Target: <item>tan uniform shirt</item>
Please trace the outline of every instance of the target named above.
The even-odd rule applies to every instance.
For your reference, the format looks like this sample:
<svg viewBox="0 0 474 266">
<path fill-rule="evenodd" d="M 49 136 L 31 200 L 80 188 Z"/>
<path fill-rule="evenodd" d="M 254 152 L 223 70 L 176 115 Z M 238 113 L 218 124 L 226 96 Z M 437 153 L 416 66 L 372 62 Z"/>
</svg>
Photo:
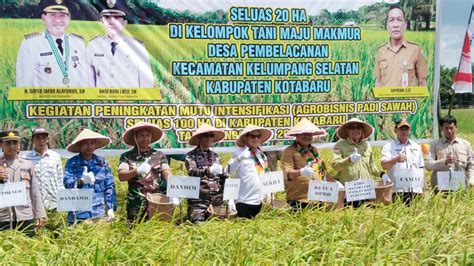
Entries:
<svg viewBox="0 0 474 266">
<path fill-rule="evenodd" d="M 373 72 L 375 77 L 381 82 L 381 86 L 402 86 L 402 75 L 405 70 L 408 74 L 408 86 L 418 86 L 419 80 L 426 80 L 428 73 L 428 68 L 427 61 L 424 55 L 423 55 L 421 47 L 416 44 L 409 42 L 405 40 L 400 48 L 396 51 L 392 50 L 389 42 L 379 47 L 377 53 L 374 70 Z"/>
<path fill-rule="evenodd" d="M 287 200 L 297 200 L 303 202 L 308 202 L 307 198 L 309 182 L 311 180 L 321 180 L 320 176 L 316 172 L 311 179 L 307 177 L 303 176 L 299 176 L 296 178 L 290 178 L 288 173 L 292 170 L 298 170 L 303 168 L 307 165 L 307 161 L 301 154 L 294 145 L 291 145 L 283 151 L 281 161 L 284 174 L 284 180 L 287 197 L 286 196 Z"/>
<path fill-rule="evenodd" d="M 431 145 L 425 160 L 425 165 L 427 169 L 432 171 L 431 180 L 431 185 L 434 189 L 437 185 L 437 171 L 449 171 L 450 167 L 454 166 L 454 170 L 458 171 L 460 170 L 465 171 L 465 176 L 472 188 L 474 185 L 474 164 L 473 151 L 470 143 L 462 138 L 456 137 L 451 144 L 447 139 L 443 137 Z M 457 162 L 455 165 L 446 165 L 445 161 L 449 153 L 452 153 L 456 158 Z"/>
<path fill-rule="evenodd" d="M 46 214 L 43 203 L 38 181 L 35 175 L 34 166 L 32 162 L 19 157 L 17 157 L 12 164 L 8 166 L 8 182 L 25 182 L 27 197 L 27 205 L 0 209 L 0 222 L 10 222 L 10 208 L 12 211 L 12 221 L 21 221 L 30 220 L 36 218 L 45 218 Z M 3 155 L 0 159 L 0 164 L 7 163 Z"/>
</svg>

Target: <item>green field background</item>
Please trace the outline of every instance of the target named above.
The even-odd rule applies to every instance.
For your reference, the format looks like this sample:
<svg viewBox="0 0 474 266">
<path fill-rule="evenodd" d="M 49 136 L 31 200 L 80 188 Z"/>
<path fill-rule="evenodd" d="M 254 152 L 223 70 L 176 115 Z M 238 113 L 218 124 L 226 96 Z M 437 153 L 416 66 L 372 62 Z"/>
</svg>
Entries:
<svg viewBox="0 0 474 266">
<path fill-rule="evenodd" d="M 377 47 L 389 40 L 386 30 L 363 29 L 362 42 L 325 42 L 330 44 L 330 57 L 332 61 L 357 60 L 361 62 L 360 75 L 332 77 L 332 92 L 325 94 L 295 94 L 256 96 L 242 95 L 220 96 L 206 96 L 204 86 L 204 80 L 199 77 L 174 77 L 169 73 L 172 60 L 206 60 L 206 40 L 187 40 L 169 39 L 167 26 L 137 25 L 127 25 L 128 33 L 143 41 L 152 58 L 152 68 L 157 78 L 157 86 L 163 96 L 163 103 L 211 104 L 220 103 L 250 104 L 259 103 L 277 103 L 356 101 L 375 100 L 372 91 L 375 80 L 372 74 Z M 0 19 L 1 46 L 0 71 L 1 85 L 0 96 L 1 100 L 0 115 L 3 128 L 16 128 L 28 135 L 31 127 L 41 126 L 57 133 L 52 141 L 54 147 L 65 147 L 77 133 L 79 127 L 88 127 L 111 137 L 112 143 L 108 148 L 123 148 L 120 138 L 123 128 L 123 123 L 121 119 L 106 120 L 102 119 L 75 119 L 25 120 L 25 111 L 26 101 L 10 102 L 7 98 L 9 88 L 15 86 L 15 66 L 18 49 L 24 35 L 33 32 L 40 32 L 44 30 L 41 20 L 25 19 Z M 434 46 L 435 40 L 435 32 L 407 32 L 405 38 L 422 46 L 429 63 L 428 85 L 430 96 L 426 98 L 417 98 L 418 109 L 415 115 L 399 114 L 388 115 L 368 114 L 358 116 L 375 127 L 375 141 L 392 138 L 394 121 L 402 116 L 408 118 L 413 127 L 414 138 L 432 138 L 433 103 Z M 83 36 L 86 44 L 89 40 L 98 35 L 104 34 L 103 26 L 98 22 L 80 21 L 72 21 L 67 31 Z M 161 144 L 164 147 L 183 147 L 177 141 L 174 132 L 168 131 Z M 334 136 L 334 128 L 329 128 L 329 141 Z M 275 41 L 247 41 L 254 43 L 275 43 Z M 301 59 L 289 59 L 293 61 L 304 61 Z M 224 62 L 229 59 L 216 59 Z M 217 79 L 226 77 L 214 77 Z"/>
</svg>

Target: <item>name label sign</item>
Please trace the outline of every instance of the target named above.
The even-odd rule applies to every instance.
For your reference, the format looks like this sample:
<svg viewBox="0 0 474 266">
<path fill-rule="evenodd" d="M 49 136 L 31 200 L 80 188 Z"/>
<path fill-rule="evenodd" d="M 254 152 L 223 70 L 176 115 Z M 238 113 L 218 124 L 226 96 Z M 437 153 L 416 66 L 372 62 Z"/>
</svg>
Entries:
<svg viewBox="0 0 474 266">
<path fill-rule="evenodd" d="M 279 192 L 284 190 L 283 172 L 281 171 L 273 171 L 275 172 L 264 173 L 260 174 L 261 188 L 261 192 L 264 194 Z"/>
<path fill-rule="evenodd" d="M 437 172 L 438 188 L 438 190 L 443 191 L 457 191 L 461 189 L 465 189 L 466 187 L 465 172 L 463 171 L 439 171 L 441 172 Z"/>
<path fill-rule="evenodd" d="M 309 181 L 308 194 L 308 200 L 311 200 L 325 202 L 331 202 L 336 203 L 338 200 L 339 185 L 335 182 L 330 182 L 314 180 Z"/>
<path fill-rule="evenodd" d="M 167 183 L 167 197 L 176 197 L 194 199 L 198 199 L 199 197 L 200 177 L 184 176 L 169 176 Z"/>
<path fill-rule="evenodd" d="M 422 189 L 424 184 L 424 170 L 420 168 L 421 169 L 400 169 L 395 171 L 393 176 L 395 180 L 394 181 L 396 188 L 401 189 Z"/>
<path fill-rule="evenodd" d="M 351 202 L 353 201 L 373 199 L 376 198 L 375 189 L 375 184 L 374 180 L 369 179 L 367 180 L 359 180 L 348 182 L 345 183 L 346 194 L 346 198 L 347 202 Z"/>
<path fill-rule="evenodd" d="M 92 211 L 92 207 L 93 189 L 66 189 L 58 191 L 57 200 L 57 210 L 62 212 L 71 211 Z"/>
<path fill-rule="evenodd" d="M 24 205 L 27 205 L 26 187 L 24 182 L 12 182 L 14 183 L 9 183 L 1 184 L 0 187 L 0 208 L 10 207 Z"/>
<path fill-rule="evenodd" d="M 231 200 L 238 199 L 239 192 L 241 179 L 233 178 L 235 179 L 226 179 L 225 182 L 224 187 L 224 191 L 223 200 Z"/>
</svg>

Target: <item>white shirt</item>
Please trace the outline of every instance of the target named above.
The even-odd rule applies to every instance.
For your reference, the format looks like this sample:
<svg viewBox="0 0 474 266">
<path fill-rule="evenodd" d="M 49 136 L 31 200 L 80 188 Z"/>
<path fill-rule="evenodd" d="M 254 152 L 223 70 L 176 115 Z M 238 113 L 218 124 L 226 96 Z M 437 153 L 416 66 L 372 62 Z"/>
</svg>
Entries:
<svg viewBox="0 0 474 266">
<path fill-rule="evenodd" d="M 237 201 L 243 203 L 251 205 L 257 205 L 261 204 L 262 197 L 260 187 L 260 178 L 255 165 L 255 162 L 252 156 L 249 158 L 238 161 L 237 158 L 246 148 L 237 147 L 237 150 L 233 153 L 232 157 L 229 162 L 230 172 L 231 175 L 241 179 L 240 186 L 239 195 Z M 262 157 L 262 152 L 259 148 L 256 155 Z"/>
<path fill-rule="evenodd" d="M 59 154 L 49 149 L 42 155 L 35 151 L 28 151 L 21 156 L 26 159 L 32 161 L 35 167 L 35 172 L 37 177 L 38 177 L 40 189 L 44 205 L 46 209 L 53 209 L 57 208 L 57 194 L 59 190 L 64 189 L 63 180 L 63 175 L 61 158 Z"/>
<path fill-rule="evenodd" d="M 27 34 L 21 44 L 18 54 L 16 66 L 16 87 L 87 87 L 87 75 L 85 51 L 85 47 L 83 41 L 80 36 L 66 34 L 68 37 L 70 54 L 68 60 L 68 74 L 69 84 L 63 84 L 64 75 L 61 70 L 44 32 L 40 33 Z M 64 53 L 61 58 L 65 60 L 65 44 L 63 40 Z M 54 45 L 57 47 L 56 38 L 53 38 Z"/>
<path fill-rule="evenodd" d="M 117 42 L 116 50 L 114 55 L 112 55 L 111 46 L 112 40 L 105 35 L 92 39 L 89 43 L 86 50 L 89 73 L 89 84 L 91 87 L 112 88 L 154 88 L 154 76 L 151 67 L 150 59 L 147 51 L 143 44 L 137 40 L 127 36 L 123 36 L 123 39 Z"/>
<path fill-rule="evenodd" d="M 407 145 L 403 144 L 397 139 L 384 145 L 382 151 L 382 155 L 381 162 L 385 161 L 390 160 L 397 156 L 401 152 L 406 153 L 406 161 L 401 163 L 398 162 L 393 165 L 391 169 L 389 169 L 388 174 L 394 184 L 392 188 L 392 192 L 410 192 L 406 189 L 396 189 L 396 180 L 394 176 L 395 171 L 402 169 L 409 169 L 424 168 L 424 161 L 422 151 L 420 145 L 409 139 Z M 422 193 L 423 188 L 417 188 L 412 191 L 415 193 Z"/>
</svg>

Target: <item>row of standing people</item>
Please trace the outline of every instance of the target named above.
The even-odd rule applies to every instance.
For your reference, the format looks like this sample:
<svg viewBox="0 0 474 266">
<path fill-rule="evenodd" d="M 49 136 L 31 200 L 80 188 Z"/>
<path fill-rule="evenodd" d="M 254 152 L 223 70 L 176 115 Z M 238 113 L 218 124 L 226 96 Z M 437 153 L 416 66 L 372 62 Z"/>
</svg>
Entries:
<svg viewBox="0 0 474 266">
<path fill-rule="evenodd" d="M 12 226 L 29 227 L 35 224 L 42 226 L 46 215 L 44 207 L 50 210 L 56 209 L 57 191 L 63 188 L 90 188 L 94 190 L 92 212 L 68 212 L 69 224 L 91 218 L 105 216 L 113 220 L 117 208 L 114 178 L 107 160 L 93 152 L 111 143 L 109 138 L 85 128 L 66 149 L 71 152 L 80 153 L 67 161 L 63 177 L 60 155 L 48 149 L 48 132 L 40 128 L 33 131 L 32 139 L 35 149 L 26 153 L 22 157 L 18 156 L 20 139 L 17 131 L 3 131 L 1 137 L 1 143 L 4 154 L 0 161 L 2 168 L 0 175 L 1 182 L 25 182 L 28 193 L 28 205 L 0 209 L 0 227 L 4 230 Z M 190 176 L 197 176 L 201 178 L 199 199 L 189 199 L 188 204 L 188 219 L 193 222 L 202 222 L 210 217 L 209 205 L 219 206 L 223 204 L 223 186 L 226 178 L 232 177 L 241 178 L 241 186 L 235 206 L 238 216 L 252 218 L 260 212 L 265 195 L 260 192 L 259 174 L 270 171 L 267 159 L 260 146 L 272 137 L 272 130 L 250 125 L 243 130 L 236 141 L 237 147 L 225 169 L 222 165 L 219 155 L 211 150 L 212 145 L 224 139 L 225 132 L 204 123 L 192 136 L 188 143 L 197 147 L 186 155 L 186 167 Z M 340 140 L 334 145 L 332 165 L 337 174 L 331 177 L 317 149 L 312 144 L 314 136 L 327 134 L 304 118 L 287 133 L 296 140 L 284 150 L 281 158 L 284 177 L 287 202 L 296 209 L 310 205 L 307 197 L 309 181 L 314 179 L 345 183 L 359 178 L 368 179 L 383 175 L 373 157 L 375 156 L 367 139 L 373 134 L 373 128 L 365 122 L 354 118 L 343 124 L 337 131 Z M 449 115 L 440 120 L 443 137 L 432 144 L 424 162 L 420 145 L 409 139 L 411 126 L 405 118 L 396 122 L 396 139 L 386 144 L 382 150 L 381 166 L 396 183 L 393 174 L 398 169 L 426 168 L 432 171 L 431 186 L 436 189 L 436 172 L 452 169 L 463 171 L 470 186 L 474 186 L 474 170 L 471 143 L 456 136 L 457 120 Z M 134 148 L 121 155 L 118 170 L 118 180 L 128 182 L 127 205 L 127 220 L 147 219 L 147 193 L 166 193 L 166 180 L 170 174 L 170 167 L 167 158 L 161 151 L 153 149 L 150 145 L 160 140 L 164 132 L 154 124 L 139 123 L 124 132 L 123 142 Z M 396 189 L 392 191 L 409 200 L 423 191 L 406 191 Z"/>
</svg>

